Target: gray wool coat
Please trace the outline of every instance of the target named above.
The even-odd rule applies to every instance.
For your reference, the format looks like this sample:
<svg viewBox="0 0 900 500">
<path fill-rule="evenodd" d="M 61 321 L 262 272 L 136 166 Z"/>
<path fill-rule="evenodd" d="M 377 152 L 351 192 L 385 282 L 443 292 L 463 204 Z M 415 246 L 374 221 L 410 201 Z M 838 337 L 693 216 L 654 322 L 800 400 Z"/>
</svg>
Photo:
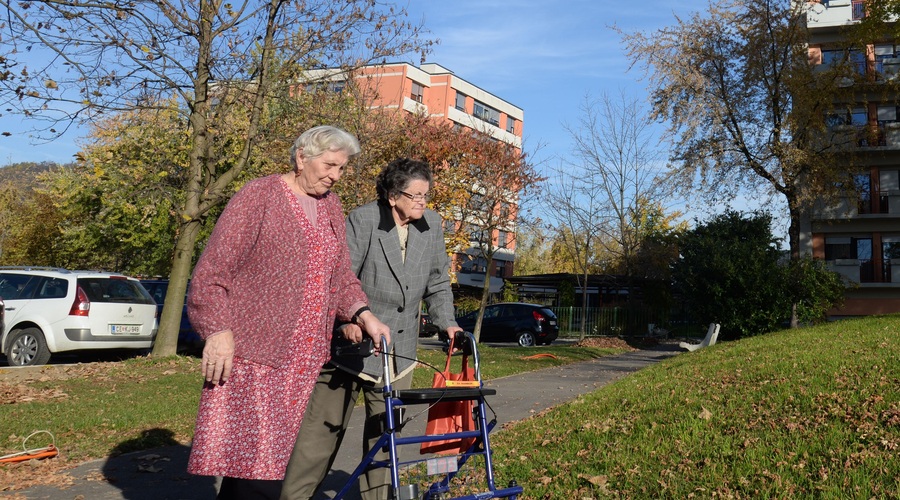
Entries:
<svg viewBox="0 0 900 500">
<path fill-rule="evenodd" d="M 403 261 L 396 225 L 388 205 L 372 201 L 350 212 L 347 218 L 346 231 L 353 271 L 359 279 L 369 300 L 369 306 L 374 314 L 391 329 L 392 349 L 395 355 L 395 374 L 400 374 L 413 367 L 415 362 L 420 318 L 420 303 L 424 301 L 432 321 L 441 330 L 457 325 L 454 318 L 453 298 L 449 274 L 449 260 L 444 239 L 441 216 L 427 208 L 422 218 L 409 224 L 406 257 Z M 346 356 L 332 358 L 332 362 L 340 368 L 368 379 L 380 381 L 383 373 L 381 356 L 364 358 Z"/>
</svg>

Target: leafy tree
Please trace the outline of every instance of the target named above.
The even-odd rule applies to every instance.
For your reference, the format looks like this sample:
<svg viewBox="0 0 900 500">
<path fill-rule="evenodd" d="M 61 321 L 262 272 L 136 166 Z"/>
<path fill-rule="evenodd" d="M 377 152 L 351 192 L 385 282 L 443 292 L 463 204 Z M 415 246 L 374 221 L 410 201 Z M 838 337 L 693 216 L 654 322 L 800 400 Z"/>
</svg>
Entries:
<svg viewBox="0 0 900 500">
<path fill-rule="evenodd" d="M 652 202 L 646 199 L 639 199 L 635 209 L 631 214 L 630 226 L 637 239 L 636 250 L 629 253 L 630 264 L 617 264 L 615 272 L 629 272 L 632 277 L 660 280 L 668 280 L 671 266 L 678 257 L 677 245 L 674 244 L 677 236 L 688 229 L 688 222 L 678 220 L 684 215 L 678 211 L 667 212 L 661 202 Z"/>
<path fill-rule="evenodd" d="M 60 217 L 57 208 L 42 190 L 42 178 L 44 174 L 55 169 L 61 171 L 68 170 L 69 166 L 60 167 L 52 163 L 32 163 L 28 162 L 10 165 L 0 169 L 0 221 L 0 264 L 7 265 L 70 266 L 64 249 L 59 248 L 59 232 L 56 225 Z"/>
<path fill-rule="evenodd" d="M 694 318 L 703 323 L 714 322 L 721 324 L 721 337 L 733 339 L 772 331 L 789 316 L 790 298 L 785 291 L 784 273 L 778 263 L 780 252 L 778 241 L 771 233 L 771 215 L 755 212 L 747 216 L 735 211 L 727 211 L 685 233 L 677 242 L 681 257 L 673 268 L 673 280 Z"/>
<path fill-rule="evenodd" d="M 169 276 L 172 264 L 172 243 L 176 240 L 180 225 L 177 213 L 185 198 L 184 187 L 187 183 L 190 148 L 187 135 L 183 133 L 185 124 L 174 100 L 170 100 L 168 109 L 161 102 L 158 110 L 138 109 L 116 113 L 96 122 L 90 132 L 91 141 L 78 155 L 79 160 L 73 168 L 55 171 L 44 176 L 48 192 L 61 214 L 61 244 L 77 267 L 109 269 L 134 275 Z M 210 217 L 204 223 L 203 234 L 208 234 L 215 219 Z"/>
<path fill-rule="evenodd" d="M 786 272 L 786 285 L 783 289 L 789 294 L 792 303 L 798 304 L 797 312 L 799 321 L 806 323 L 814 323 L 824 321 L 831 310 L 840 307 L 843 301 L 846 286 L 839 274 L 831 271 L 823 261 L 805 257 L 798 260 L 791 261 Z"/>
<path fill-rule="evenodd" d="M 19 265 L 25 265 L 75 267 L 68 259 L 67 250 L 59 245 L 59 234 L 57 229 L 60 218 L 60 214 L 50 198 L 43 193 L 35 192 L 24 200 L 23 204 L 19 209 L 15 225 L 16 251 L 10 255 L 12 262 Z"/>
<path fill-rule="evenodd" d="M 846 65 L 815 69 L 808 55 L 804 2 L 765 0 L 753 2 L 710 3 L 708 11 L 651 33 L 638 32 L 623 35 L 628 54 L 646 67 L 653 105 L 652 117 L 669 122 L 668 136 L 673 142 L 671 180 L 685 192 L 700 190 L 713 202 L 746 189 L 783 197 L 788 207 L 790 256 L 793 260 L 800 259 L 800 223 L 814 200 L 836 196 L 835 186 L 846 185 L 850 156 L 834 154 L 848 151 L 849 143 L 837 140 L 829 133 L 825 116 L 852 91 L 841 77 L 853 72 Z M 794 313 L 791 324 L 796 325 L 798 316 Z"/>
<path fill-rule="evenodd" d="M 47 120 L 41 132 L 52 138 L 73 122 L 125 110 L 169 108 L 166 99 L 175 98 L 183 115 L 183 133 L 188 146 L 185 197 L 174 209 L 179 225 L 174 243 L 169 289 L 153 354 L 174 354 L 186 285 L 205 220 L 230 198 L 236 182 L 257 153 L 267 98 L 283 85 L 291 85 L 303 68 L 327 66 L 350 68 L 413 51 L 427 51 L 430 42 L 420 41 L 420 28 L 405 21 L 406 11 L 388 3 L 367 0 L 291 2 L 276 0 L 257 2 L 188 1 L 86 2 L 80 0 L 59 0 L 51 2 L 1 2 L 6 9 L 3 39 L 4 57 L 0 62 L 0 85 L 5 103 L 23 115 Z M 282 164 L 289 163 L 285 149 L 278 160 Z M 235 127 L 243 127 L 242 134 L 233 134 Z"/>
<path fill-rule="evenodd" d="M 540 224 L 534 224 L 522 223 L 517 226 L 516 247 L 516 257 L 514 271 L 514 276 L 520 276 L 560 272 L 554 265 L 553 259 L 554 255 L 550 246 L 552 238 Z"/>
</svg>

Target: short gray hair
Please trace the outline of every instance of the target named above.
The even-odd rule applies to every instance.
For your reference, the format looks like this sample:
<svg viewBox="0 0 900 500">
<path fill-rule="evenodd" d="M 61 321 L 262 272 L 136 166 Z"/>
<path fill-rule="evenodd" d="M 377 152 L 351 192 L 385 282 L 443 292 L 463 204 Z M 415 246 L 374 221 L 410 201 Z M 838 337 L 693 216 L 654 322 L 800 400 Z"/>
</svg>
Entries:
<svg viewBox="0 0 900 500">
<path fill-rule="evenodd" d="M 302 133 L 294 142 L 290 151 L 290 161 L 292 168 L 296 171 L 297 167 L 296 154 L 300 150 L 305 158 L 315 158 L 328 151 L 343 151 L 351 157 L 359 153 L 361 148 L 356 137 L 341 129 L 333 126 L 323 125 L 314 127 Z"/>
</svg>

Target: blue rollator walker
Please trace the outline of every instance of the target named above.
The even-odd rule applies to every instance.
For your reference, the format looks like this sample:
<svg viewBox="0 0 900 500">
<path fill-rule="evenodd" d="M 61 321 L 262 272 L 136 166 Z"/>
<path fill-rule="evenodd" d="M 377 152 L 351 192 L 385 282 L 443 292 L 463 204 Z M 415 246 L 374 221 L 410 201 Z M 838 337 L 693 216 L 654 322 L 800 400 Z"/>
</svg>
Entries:
<svg viewBox="0 0 900 500">
<path fill-rule="evenodd" d="M 334 499 L 342 499 L 365 471 L 373 468 L 390 467 L 391 485 L 391 499 L 396 500 L 478 500 L 496 498 L 507 498 L 515 500 L 524 490 L 512 480 L 507 487 L 499 488 L 495 485 L 489 434 L 497 423 L 496 418 L 487 422 L 485 396 L 496 395 L 496 390 L 483 387 L 475 338 L 470 332 L 462 332 L 454 339 L 464 356 L 471 356 L 474 361 L 475 386 L 398 390 L 392 390 L 388 355 L 383 355 L 385 414 L 385 430 L 377 443 L 362 460 Z M 406 436 L 402 437 L 397 435 L 403 424 L 398 421 L 404 407 L 412 405 L 431 405 L 453 401 L 473 401 L 471 418 L 475 420 L 475 430 L 433 435 Z M 407 462 L 399 461 L 398 446 L 410 445 L 464 438 L 474 439 L 474 443 L 463 453 L 455 456 L 436 458 L 420 458 Z M 461 496 L 450 496 L 451 483 L 465 463 L 472 457 L 484 457 L 484 482 L 487 492 L 469 492 Z M 445 465 L 447 460 L 455 461 L 455 466 L 441 472 L 441 479 L 431 483 L 422 494 L 417 483 L 401 485 L 401 467 L 432 461 Z M 389 453 L 389 460 L 375 460 L 375 454 L 386 447 Z M 382 338 L 382 353 L 387 353 L 387 342 Z"/>
</svg>

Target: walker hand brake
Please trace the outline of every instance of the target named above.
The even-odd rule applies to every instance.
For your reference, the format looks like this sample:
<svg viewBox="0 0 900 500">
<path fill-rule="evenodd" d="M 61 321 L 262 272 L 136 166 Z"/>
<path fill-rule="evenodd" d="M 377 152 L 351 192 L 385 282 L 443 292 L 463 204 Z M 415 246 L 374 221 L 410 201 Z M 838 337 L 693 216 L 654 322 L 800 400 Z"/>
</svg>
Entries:
<svg viewBox="0 0 900 500">
<path fill-rule="evenodd" d="M 335 347 L 334 352 L 335 356 L 353 356 L 368 357 L 374 353 L 374 343 L 372 337 L 364 337 L 362 341 L 355 343 Z"/>
</svg>

